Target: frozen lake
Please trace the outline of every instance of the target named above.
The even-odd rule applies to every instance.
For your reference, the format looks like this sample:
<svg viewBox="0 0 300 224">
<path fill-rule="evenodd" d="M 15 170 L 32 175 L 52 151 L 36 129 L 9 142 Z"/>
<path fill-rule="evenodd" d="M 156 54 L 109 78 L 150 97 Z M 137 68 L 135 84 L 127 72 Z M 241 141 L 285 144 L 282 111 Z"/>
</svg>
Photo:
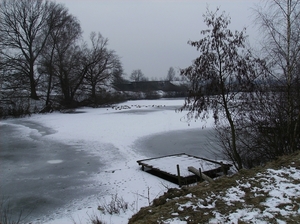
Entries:
<svg viewBox="0 0 300 224">
<path fill-rule="evenodd" d="M 183 101 L 162 100 L 160 101 L 139 101 L 127 102 L 129 109 L 113 109 L 109 108 L 91 109 L 85 108 L 77 114 L 62 114 L 58 113 L 46 115 L 35 115 L 29 118 L 4 120 L 0 122 L 1 133 L 0 142 L 1 149 L 0 154 L 0 187 L 1 197 L 8 201 L 12 212 L 12 216 L 17 216 L 22 209 L 24 215 L 28 215 L 27 221 L 46 222 L 68 215 L 68 211 L 74 215 L 74 210 L 83 210 L 93 207 L 90 202 L 99 196 L 103 197 L 110 194 L 112 189 L 122 192 L 132 191 L 131 186 L 124 180 L 115 176 L 115 171 L 127 169 L 139 175 L 142 175 L 135 160 L 183 152 L 189 154 L 214 159 L 222 159 L 217 153 L 218 147 L 215 142 L 214 133 L 210 127 L 202 129 L 203 124 L 199 122 L 191 127 L 185 122 L 181 122 L 183 114 L 173 112 Z M 149 179 L 146 185 L 155 184 L 155 179 Z M 140 182 L 138 175 L 134 180 Z M 133 103 L 140 106 L 136 108 Z M 112 178 L 117 178 L 113 183 Z"/>
<path fill-rule="evenodd" d="M 14 218 L 18 217 L 20 210 L 25 215 L 30 215 L 29 219 L 35 218 L 41 216 L 50 216 L 59 208 L 65 206 L 71 201 L 75 199 L 80 199 L 99 192 L 99 189 L 92 185 L 91 175 L 99 171 L 99 167 L 103 166 L 100 159 L 80 150 L 80 146 L 68 145 L 51 140 L 46 140 L 42 138 L 28 139 L 19 138 L 20 131 L 12 125 L 3 125 L 1 128 L 1 134 L 0 143 L 1 147 L 0 156 L 0 183 L 1 198 L 8 203 Z M 28 123 L 23 124 L 25 127 Z M 33 121 L 30 125 L 34 125 Z"/>
<path fill-rule="evenodd" d="M 141 153 L 147 157 L 155 157 L 167 155 L 172 154 L 184 153 L 193 155 L 201 157 L 205 157 L 211 159 L 222 159 L 222 156 L 218 153 L 219 145 L 216 143 L 215 132 L 211 127 L 206 129 L 196 129 L 186 130 L 172 131 L 165 133 L 161 133 L 143 137 L 137 140 L 135 146 L 137 151 Z"/>
</svg>

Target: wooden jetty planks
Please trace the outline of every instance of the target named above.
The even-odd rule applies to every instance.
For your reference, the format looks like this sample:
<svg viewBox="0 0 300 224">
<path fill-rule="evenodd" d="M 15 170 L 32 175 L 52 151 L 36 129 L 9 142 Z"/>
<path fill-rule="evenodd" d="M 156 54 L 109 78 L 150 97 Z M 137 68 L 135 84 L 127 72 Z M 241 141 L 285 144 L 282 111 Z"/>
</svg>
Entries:
<svg viewBox="0 0 300 224">
<path fill-rule="evenodd" d="M 138 164 L 141 165 L 143 170 L 147 169 L 151 173 L 160 177 L 164 178 L 163 176 L 170 178 L 175 182 L 176 182 L 180 185 L 182 184 L 180 183 L 186 181 L 192 177 L 195 177 L 196 174 L 190 170 L 189 171 L 189 167 L 196 167 L 201 169 L 201 173 L 208 177 L 207 179 L 218 175 L 216 174 L 222 172 L 226 173 L 232 165 L 203 158 L 189 155 L 184 153 L 179 153 L 181 154 L 176 154 L 158 157 L 140 160 L 137 161 Z"/>
</svg>

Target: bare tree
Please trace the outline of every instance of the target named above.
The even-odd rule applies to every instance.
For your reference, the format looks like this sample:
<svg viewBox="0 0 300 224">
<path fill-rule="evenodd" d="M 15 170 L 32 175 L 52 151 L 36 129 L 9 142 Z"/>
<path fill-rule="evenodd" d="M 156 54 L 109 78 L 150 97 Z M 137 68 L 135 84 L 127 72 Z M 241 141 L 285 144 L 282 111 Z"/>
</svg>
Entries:
<svg viewBox="0 0 300 224">
<path fill-rule="evenodd" d="M 138 70 L 133 70 L 133 72 L 131 74 L 130 79 L 136 82 L 145 81 L 145 79 L 146 79 L 144 75 L 140 69 L 136 69 Z"/>
<path fill-rule="evenodd" d="M 6 65 L 11 67 L 11 80 L 19 80 L 19 83 L 26 85 L 30 91 L 30 97 L 34 99 L 38 99 L 37 91 L 36 88 L 40 78 L 36 72 L 36 62 L 46 44 L 49 35 L 53 27 L 52 18 L 53 20 L 53 13 L 58 5 L 54 2 L 39 0 L 3 0 L 0 4 L 0 29 L 1 43 L 0 43 L 4 50 L 1 52 L 6 61 Z"/>
<path fill-rule="evenodd" d="M 63 58 L 64 53 L 70 45 L 74 44 L 80 37 L 81 33 L 80 25 L 75 17 L 69 14 L 68 10 L 61 5 L 59 5 L 54 12 L 55 14 L 53 22 L 53 28 L 50 34 L 46 44 L 41 54 L 41 56 L 38 62 L 38 71 L 42 78 L 43 82 L 41 82 L 42 87 L 42 91 L 46 91 L 45 106 L 51 109 L 50 100 L 51 102 L 50 96 L 52 91 L 59 82 L 58 77 L 59 66 L 58 65 L 59 60 Z"/>
<path fill-rule="evenodd" d="M 181 70 L 181 74 L 186 77 L 191 83 L 189 94 L 182 109 L 189 110 L 188 118 L 195 118 L 206 119 L 212 110 L 216 126 L 218 130 L 223 130 L 223 132 L 219 132 L 219 136 L 224 148 L 226 156 L 233 161 L 237 169 L 243 168 L 242 147 L 239 147 L 238 134 L 239 130 L 238 128 L 240 120 L 245 118 L 241 115 L 250 107 L 251 101 L 251 93 L 254 87 L 254 83 L 257 77 L 257 68 L 262 62 L 252 56 L 250 50 L 245 47 L 245 30 L 240 32 L 236 31 L 234 33 L 227 27 L 230 23 L 230 18 L 223 13 L 218 16 L 218 8 L 214 13 L 208 10 L 203 18 L 208 28 L 200 32 L 204 37 L 198 41 L 189 41 L 188 43 L 200 52 L 200 56 L 196 58 L 191 66 L 185 69 Z"/>
<path fill-rule="evenodd" d="M 86 74 L 85 79 L 85 83 L 89 88 L 91 98 L 95 101 L 96 99 L 97 88 L 100 88 L 108 84 L 113 80 L 113 72 L 115 67 L 119 66 L 119 60 L 117 56 L 114 51 L 107 49 L 108 39 L 103 37 L 100 33 L 96 34 L 95 32 L 92 32 L 90 37 L 92 46 L 89 52 L 89 60 L 94 62 L 89 67 Z"/>
<path fill-rule="evenodd" d="M 174 81 L 176 74 L 176 73 L 173 67 L 170 67 L 168 71 L 168 72 L 166 80 L 169 81 Z"/>
<path fill-rule="evenodd" d="M 42 56 L 39 62 L 39 73 L 42 74 L 45 81 L 45 88 L 47 91 L 46 106 L 48 106 L 50 99 L 50 94 L 53 89 L 55 89 L 57 93 L 61 93 L 63 97 L 62 102 L 65 105 L 70 105 L 72 102 L 76 92 L 82 82 L 84 76 L 78 73 L 75 69 L 80 69 L 80 67 L 84 61 L 85 46 L 79 47 L 77 43 L 81 36 L 82 31 L 79 23 L 75 17 L 69 14 L 67 10 L 62 7 L 55 12 L 58 14 L 55 28 L 50 33 L 47 44 L 42 53 Z"/>
<path fill-rule="evenodd" d="M 265 84 L 271 90 L 263 93 L 261 99 L 261 114 L 256 114 L 257 117 L 263 117 L 263 121 L 258 119 L 257 123 L 260 128 L 260 136 L 259 140 L 274 158 L 276 156 L 293 152 L 300 148 L 300 93 L 299 82 L 300 76 L 299 69 L 300 47 L 300 0 L 266 0 L 264 5 L 259 6 L 255 9 L 256 17 L 256 21 L 259 26 L 264 39 L 263 44 L 263 53 L 269 65 L 269 79 L 271 82 Z"/>
<path fill-rule="evenodd" d="M 63 97 L 61 103 L 64 106 L 68 108 L 76 106 L 74 100 L 77 91 L 81 85 L 87 70 L 85 54 L 86 54 L 86 50 L 84 46 L 80 46 L 74 44 L 69 47 L 62 57 L 58 63 L 58 68 L 57 77 L 59 81 L 59 86 Z"/>
</svg>

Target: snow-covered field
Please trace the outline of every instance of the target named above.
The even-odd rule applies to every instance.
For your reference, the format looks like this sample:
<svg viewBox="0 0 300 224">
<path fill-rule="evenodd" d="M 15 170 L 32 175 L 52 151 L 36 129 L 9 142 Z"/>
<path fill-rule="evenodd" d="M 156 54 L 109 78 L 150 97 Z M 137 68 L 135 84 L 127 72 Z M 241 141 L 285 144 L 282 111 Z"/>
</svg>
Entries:
<svg viewBox="0 0 300 224">
<path fill-rule="evenodd" d="M 33 140 L 57 141 L 67 145 L 78 146 L 76 149 L 92 155 L 97 159 L 101 160 L 102 167 L 97 172 L 86 178 L 92 179 L 94 186 L 99 187 L 99 192 L 82 199 L 70 201 L 67 206 L 63 206 L 52 214 L 30 222 L 32 223 L 62 224 L 67 223 L 90 223 L 90 219 L 96 216 L 105 223 L 127 223 L 129 218 L 141 208 L 150 204 L 152 200 L 163 194 L 169 188 L 178 186 L 142 171 L 136 162 L 137 160 L 146 159 L 145 153 L 146 149 L 139 148 L 143 145 L 136 145 L 137 140 L 153 135 L 162 135 L 180 130 L 185 132 L 196 129 L 209 128 L 213 126 L 213 122 L 211 118 L 206 122 L 197 121 L 189 123 L 186 119 L 186 112 L 178 113 L 174 111 L 183 104 L 183 99 L 179 100 L 160 99 L 155 100 L 130 101 L 108 108 L 100 108 L 96 109 L 86 108 L 79 109 L 71 113 L 55 113 L 44 115 L 34 115 L 28 118 L 5 120 L 0 121 L 0 128 L 6 125 L 11 125 L 16 128 L 20 139 L 29 137 Z M 178 204 L 178 212 L 174 211 L 171 218 L 166 218 L 164 223 L 187 223 L 176 217 L 185 207 L 195 207 L 195 212 L 201 209 L 211 209 L 215 217 L 210 223 L 237 223 L 241 221 L 255 223 L 266 223 L 267 218 L 274 220 L 278 223 L 287 223 L 275 217 L 279 214 L 283 217 L 287 215 L 300 215 L 298 199 L 300 190 L 299 185 L 299 168 L 290 167 L 279 170 L 268 169 L 265 173 L 259 173 L 253 178 L 237 181 L 236 185 L 219 193 L 207 192 L 206 203 L 202 203 L 201 199 L 189 194 L 185 196 L 190 198 L 189 203 L 183 204 Z M 268 195 L 267 200 L 262 202 L 260 208 L 245 204 L 243 208 L 233 211 L 225 209 L 225 213 L 220 212 L 225 208 L 218 208 L 214 201 L 221 200 L 229 207 L 235 203 L 245 203 L 245 197 L 248 190 L 258 197 L 262 194 Z M 53 159 L 49 158 L 46 163 L 57 165 L 66 162 L 58 158 Z M 108 209 L 114 206 L 119 207 L 120 214 L 109 214 Z M 172 155 L 172 149 L 165 151 Z M 39 124 L 33 128 L 31 124 Z"/>
<path fill-rule="evenodd" d="M 58 218 L 48 223 L 58 224 L 70 221 L 70 216 L 78 223 L 84 223 L 89 220 L 89 216 L 98 215 L 102 221 L 109 223 L 127 223 L 129 218 L 142 207 L 149 205 L 149 200 L 151 201 L 166 191 L 168 187 L 178 187 L 178 186 L 146 173 L 141 170 L 136 161 L 145 158 L 139 154 L 137 150 L 133 150 L 132 146 L 137 139 L 153 134 L 194 128 L 211 127 L 213 123 L 211 119 L 206 123 L 197 122 L 190 125 L 189 126 L 185 116 L 187 112 L 178 113 L 174 110 L 183 105 L 183 99 L 179 100 L 151 100 L 129 101 L 118 105 L 112 108 L 90 109 L 86 108 L 76 111 L 85 113 L 67 114 L 55 114 L 47 115 L 47 120 L 42 116 L 38 116 L 34 121 L 40 121 L 45 125 L 58 131 L 50 137 L 55 138 L 70 144 L 78 142 L 85 145 L 87 150 L 91 153 L 104 157 L 109 164 L 104 172 L 102 172 L 96 177 L 101 181 L 107 184 L 107 190 L 106 195 L 100 195 L 96 198 L 90 198 L 89 206 L 90 208 L 79 211 L 75 211 L 66 217 Z M 98 206 L 109 204 L 115 195 L 123 199 L 130 206 L 127 210 L 118 215 L 102 214 L 97 209 Z M 108 147 L 103 150 L 99 151 L 103 144 L 112 145 L 118 150 L 118 158 Z"/>
<path fill-rule="evenodd" d="M 204 127 L 211 127 L 213 123 L 211 119 L 204 123 L 199 121 L 190 123 L 185 119 L 186 112 L 177 113 L 175 110 L 182 106 L 184 102 L 183 99 L 169 100 L 171 99 L 162 99 L 158 100 L 151 100 L 129 101 L 107 108 L 97 108 L 99 109 L 86 108 L 78 109 L 72 113 L 55 113 L 43 115 L 33 115 L 32 117 L 13 120 L 4 120 L 0 122 L 0 126 L 13 123 L 18 128 L 18 122 L 27 122 L 33 121 L 47 128 L 46 130 L 40 129 L 20 128 L 20 138 L 28 136 L 34 139 L 41 139 L 58 141 L 68 145 L 80 145 L 82 150 L 99 158 L 104 165 L 104 168 L 92 177 L 98 184 L 106 189 L 104 193 L 102 192 L 97 195 L 93 195 L 79 202 L 70 202 L 70 205 L 66 209 L 62 208 L 59 213 L 40 219 L 40 222 L 56 224 L 65 223 L 86 223 L 91 216 L 97 215 L 104 221 L 108 223 L 127 223 L 128 219 L 142 207 L 148 205 L 150 201 L 162 194 L 170 187 L 177 187 L 176 185 L 153 176 L 141 170 L 136 161 L 142 159 L 146 158 L 134 144 L 137 139 L 154 134 L 162 134 L 171 132 L 177 130 L 185 130 L 200 129 Z M 110 203 L 112 198 L 116 195 L 128 204 L 128 209 L 120 214 L 109 215 L 108 213 L 104 214 L 97 210 L 98 206 L 104 206 Z M 58 159 L 47 161 L 53 164 L 63 162 Z M 170 149 L 168 154 L 172 154 L 172 149 Z"/>
</svg>

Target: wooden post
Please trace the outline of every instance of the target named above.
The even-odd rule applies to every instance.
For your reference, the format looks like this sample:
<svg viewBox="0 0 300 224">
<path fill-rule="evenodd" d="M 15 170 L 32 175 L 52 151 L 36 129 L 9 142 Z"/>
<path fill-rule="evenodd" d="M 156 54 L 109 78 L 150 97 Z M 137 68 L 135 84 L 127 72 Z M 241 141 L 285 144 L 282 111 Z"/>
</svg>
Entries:
<svg viewBox="0 0 300 224">
<path fill-rule="evenodd" d="M 212 179 L 208 176 L 201 172 L 201 177 L 205 180 L 211 183 L 215 182 L 212 180 L 214 179 Z M 196 175 L 200 176 L 199 170 L 198 170 L 195 168 L 191 166 L 192 167 L 188 167 L 188 170 Z"/>
<path fill-rule="evenodd" d="M 203 180 L 202 175 L 201 168 L 199 168 L 199 174 L 200 180 Z"/>
<path fill-rule="evenodd" d="M 180 168 L 178 164 L 177 163 L 177 167 L 178 181 L 179 187 L 181 187 L 181 181 L 180 172 Z"/>
</svg>

